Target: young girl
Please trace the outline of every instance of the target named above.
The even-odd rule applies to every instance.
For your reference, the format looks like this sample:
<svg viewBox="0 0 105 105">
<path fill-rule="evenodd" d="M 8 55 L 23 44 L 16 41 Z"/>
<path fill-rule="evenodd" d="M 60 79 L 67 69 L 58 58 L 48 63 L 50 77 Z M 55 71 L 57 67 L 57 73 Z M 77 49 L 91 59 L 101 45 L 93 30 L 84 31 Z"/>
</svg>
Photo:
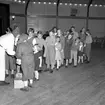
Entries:
<svg viewBox="0 0 105 105">
<path fill-rule="evenodd" d="M 78 63 L 81 63 L 79 62 L 83 63 L 83 53 L 84 55 L 83 51 L 84 47 L 82 42 L 80 40 L 79 44 L 79 48 L 78 55 Z"/>
<path fill-rule="evenodd" d="M 78 39 L 74 39 L 72 44 L 71 51 L 71 57 L 70 62 L 71 64 L 73 59 L 74 61 L 74 67 L 77 67 L 77 55 L 79 47 L 79 39 L 77 38 Z"/>
<path fill-rule="evenodd" d="M 55 59 L 57 63 L 57 71 L 61 65 L 62 58 L 61 57 L 61 48 L 60 37 L 58 35 L 56 39 L 57 42 L 55 44 L 55 48 L 56 54 L 55 55 Z"/>
</svg>

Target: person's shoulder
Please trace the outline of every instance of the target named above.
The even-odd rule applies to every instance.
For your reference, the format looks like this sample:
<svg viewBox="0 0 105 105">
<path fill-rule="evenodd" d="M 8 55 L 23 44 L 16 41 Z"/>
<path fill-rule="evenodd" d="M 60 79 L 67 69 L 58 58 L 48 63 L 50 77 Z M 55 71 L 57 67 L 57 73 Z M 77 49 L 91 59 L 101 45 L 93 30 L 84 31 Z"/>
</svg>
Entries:
<svg viewBox="0 0 105 105">
<path fill-rule="evenodd" d="M 49 40 L 50 37 L 48 37 L 50 36 L 46 37 L 46 40 Z"/>
</svg>

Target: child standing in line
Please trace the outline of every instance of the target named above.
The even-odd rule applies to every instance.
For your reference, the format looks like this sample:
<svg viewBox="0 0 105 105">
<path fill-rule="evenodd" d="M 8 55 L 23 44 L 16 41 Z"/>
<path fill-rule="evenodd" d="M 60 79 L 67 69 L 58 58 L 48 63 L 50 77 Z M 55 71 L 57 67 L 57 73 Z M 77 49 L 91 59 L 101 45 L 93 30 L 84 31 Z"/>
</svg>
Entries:
<svg viewBox="0 0 105 105">
<path fill-rule="evenodd" d="M 34 53 L 35 67 L 34 76 L 34 80 L 37 80 L 38 82 L 39 78 L 39 72 L 38 72 L 41 66 L 41 59 L 42 61 L 41 56 L 41 52 L 40 54 L 41 48 L 39 44 L 38 45 L 36 38 L 34 38 L 33 43 L 33 49 Z"/>
<path fill-rule="evenodd" d="M 77 38 L 78 39 L 73 39 L 73 41 L 71 49 L 71 56 L 70 63 L 72 63 L 73 58 L 74 60 L 74 67 L 78 66 L 77 65 L 77 57 L 79 46 L 79 39 Z"/>
<path fill-rule="evenodd" d="M 83 63 L 83 53 L 84 55 L 83 51 L 84 47 L 82 42 L 80 40 L 79 44 L 78 57 L 78 63 L 81 63 L 79 62 Z"/>
<path fill-rule="evenodd" d="M 61 48 L 60 37 L 58 35 L 56 39 L 57 42 L 55 44 L 55 50 L 56 52 L 55 59 L 57 63 L 57 70 L 60 68 L 62 59 L 61 56 Z"/>
<path fill-rule="evenodd" d="M 33 74 L 35 65 L 34 64 L 34 55 L 32 47 L 32 44 L 27 41 L 25 40 L 27 40 L 27 36 L 25 34 L 24 36 L 22 35 L 19 41 L 19 44 L 17 45 L 16 54 L 17 59 L 21 60 L 22 61 L 18 64 L 21 64 L 22 72 L 23 70 L 23 76 L 24 88 L 21 88 L 22 91 L 28 91 L 30 86 L 31 87 L 32 87 L 33 81 Z"/>
</svg>

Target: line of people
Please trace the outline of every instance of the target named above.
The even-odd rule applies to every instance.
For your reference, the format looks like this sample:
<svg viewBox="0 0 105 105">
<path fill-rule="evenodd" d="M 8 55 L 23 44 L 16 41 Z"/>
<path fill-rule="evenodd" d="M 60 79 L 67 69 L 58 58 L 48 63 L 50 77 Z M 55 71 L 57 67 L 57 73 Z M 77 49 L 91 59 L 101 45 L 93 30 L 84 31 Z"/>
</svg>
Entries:
<svg viewBox="0 0 105 105">
<path fill-rule="evenodd" d="M 46 70 L 48 70 L 52 74 L 55 69 L 58 70 L 63 66 L 68 67 L 68 65 L 72 63 L 73 60 L 74 62 L 74 66 L 75 68 L 78 64 L 79 63 L 83 63 L 84 61 L 85 60 L 88 64 L 90 61 L 90 57 L 92 38 L 89 30 L 85 30 L 85 28 L 82 29 L 79 33 L 75 31 L 75 27 L 73 26 L 66 32 L 62 33 L 62 32 L 59 28 L 58 30 L 55 26 L 52 30 L 49 31 L 47 35 L 43 35 L 41 31 L 39 31 L 36 33 L 35 33 L 33 28 L 29 28 L 28 33 L 26 34 L 21 34 L 20 36 L 19 28 L 17 25 L 13 30 L 13 31 L 9 29 L 5 37 L 10 36 L 14 36 L 12 40 L 12 42 L 11 46 L 10 43 L 11 39 L 8 38 L 7 39 L 5 38 L 3 39 L 5 40 L 4 44 L 5 44 L 7 40 L 8 39 L 9 42 L 5 45 L 9 48 L 5 48 L 4 53 L 6 54 L 6 60 L 3 70 L 4 73 L 4 69 L 7 76 L 8 76 L 9 72 L 8 74 L 9 69 L 11 69 L 11 76 L 15 78 L 14 71 L 16 68 L 17 72 L 20 72 L 20 68 L 22 70 L 23 74 L 23 78 L 24 86 L 25 87 L 20 90 L 27 91 L 30 89 L 28 88 L 33 86 L 33 81 L 35 80 L 39 80 L 39 70 L 42 70 L 44 65 L 46 65 Z M 12 54 L 11 55 L 11 51 L 13 51 L 16 53 Z M 2 43 L 1 42 L 0 45 L 2 46 L 4 45 Z M 4 47 L 1 47 L 2 51 Z M 3 40 L 2 36 L 0 39 Z M 5 84 L 9 84 L 5 82 L 6 83 L 2 82 Z M 3 80 L 5 81 L 5 76 Z M 5 56 L 4 58 L 1 60 L 5 59 Z M 8 52 L 9 50 L 10 52 L 10 53 Z"/>
</svg>

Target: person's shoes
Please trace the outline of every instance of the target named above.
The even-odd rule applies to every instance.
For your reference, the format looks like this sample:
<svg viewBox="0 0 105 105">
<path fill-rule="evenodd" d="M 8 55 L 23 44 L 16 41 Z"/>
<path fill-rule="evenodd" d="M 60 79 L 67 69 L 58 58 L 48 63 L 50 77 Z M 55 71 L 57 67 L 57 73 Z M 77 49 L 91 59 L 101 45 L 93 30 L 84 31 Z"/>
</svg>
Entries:
<svg viewBox="0 0 105 105">
<path fill-rule="evenodd" d="M 39 79 L 36 79 L 34 76 L 33 81 L 39 81 Z"/>
<path fill-rule="evenodd" d="M 39 81 L 39 79 L 36 79 L 36 81 Z"/>
<path fill-rule="evenodd" d="M 57 72 L 59 69 L 60 68 L 56 68 Z"/>
<path fill-rule="evenodd" d="M 50 73 L 53 73 L 53 70 L 50 70 Z"/>
<path fill-rule="evenodd" d="M 65 65 L 65 68 L 68 68 L 68 65 Z"/>
<path fill-rule="evenodd" d="M 27 85 L 31 88 L 33 88 L 33 85 L 31 84 Z"/>
<path fill-rule="evenodd" d="M 13 74 L 11 74 L 11 78 L 15 78 L 15 75 Z"/>
<path fill-rule="evenodd" d="M 72 65 L 72 63 L 69 63 L 69 65 Z"/>
<path fill-rule="evenodd" d="M 90 61 L 85 62 L 88 63 L 90 63 Z"/>
<path fill-rule="evenodd" d="M 29 90 L 29 88 L 28 87 L 25 87 L 20 89 L 22 91 L 28 92 Z"/>
<path fill-rule="evenodd" d="M 42 70 L 38 70 L 39 73 L 42 73 Z"/>
<path fill-rule="evenodd" d="M 77 67 L 77 65 L 72 66 L 75 67 Z"/>
<path fill-rule="evenodd" d="M 48 68 L 44 70 L 45 72 L 49 71 L 49 68 Z"/>
<path fill-rule="evenodd" d="M 6 79 L 9 75 L 10 74 L 6 74 Z"/>
<path fill-rule="evenodd" d="M 0 82 L 0 86 L 3 86 L 11 84 L 9 82 L 1 81 Z"/>
</svg>

